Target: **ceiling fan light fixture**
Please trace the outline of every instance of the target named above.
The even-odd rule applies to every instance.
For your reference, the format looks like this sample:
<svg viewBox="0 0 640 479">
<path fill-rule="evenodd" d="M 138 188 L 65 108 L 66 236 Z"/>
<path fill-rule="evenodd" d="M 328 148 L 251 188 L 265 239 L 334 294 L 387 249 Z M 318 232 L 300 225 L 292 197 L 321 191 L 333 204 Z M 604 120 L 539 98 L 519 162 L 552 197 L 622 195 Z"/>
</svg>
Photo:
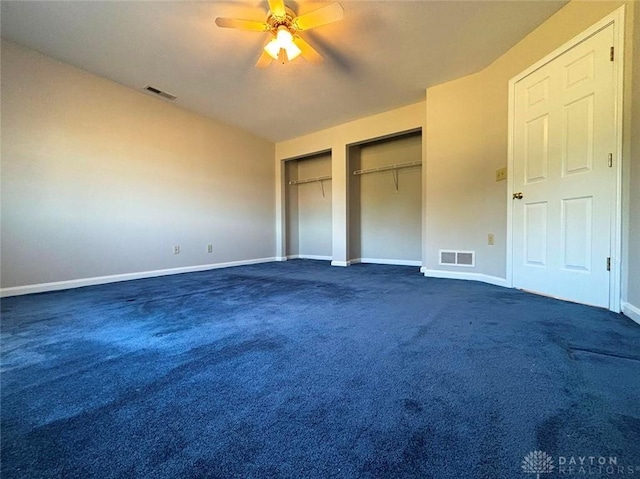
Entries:
<svg viewBox="0 0 640 479">
<path fill-rule="evenodd" d="M 264 48 L 265 52 L 274 59 L 277 59 L 279 54 L 280 49 L 280 45 L 274 37 Z"/>
<path fill-rule="evenodd" d="M 285 49 L 287 53 L 287 57 L 289 61 L 291 61 L 298 57 L 301 53 L 301 51 L 299 47 L 292 42 L 285 48 Z"/>
<path fill-rule="evenodd" d="M 280 25 L 277 30 L 276 39 L 284 49 L 286 45 L 293 43 L 293 37 L 290 31 L 284 25 Z"/>
<path fill-rule="evenodd" d="M 280 25 L 275 36 L 263 49 L 274 59 L 278 60 L 281 56 L 280 51 L 285 50 L 288 62 L 293 60 L 300 55 L 301 51 L 299 47 L 293 42 L 293 36 L 286 26 Z"/>
</svg>

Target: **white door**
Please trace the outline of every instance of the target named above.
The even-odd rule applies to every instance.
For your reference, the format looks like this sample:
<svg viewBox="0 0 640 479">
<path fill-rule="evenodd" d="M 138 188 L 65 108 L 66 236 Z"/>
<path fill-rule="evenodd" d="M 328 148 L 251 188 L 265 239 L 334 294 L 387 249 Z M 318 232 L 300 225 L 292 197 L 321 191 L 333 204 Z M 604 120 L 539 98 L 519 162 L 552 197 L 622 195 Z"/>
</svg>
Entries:
<svg viewBox="0 0 640 479">
<path fill-rule="evenodd" d="M 614 26 L 610 25 L 517 82 L 514 89 L 512 234 L 513 242 L 513 287 L 591 305 L 609 307 L 609 276 L 608 259 L 611 255 L 611 231 L 615 222 L 616 171 L 612 164 L 615 147 L 615 125 L 614 68 L 610 56 L 614 38 Z"/>
</svg>

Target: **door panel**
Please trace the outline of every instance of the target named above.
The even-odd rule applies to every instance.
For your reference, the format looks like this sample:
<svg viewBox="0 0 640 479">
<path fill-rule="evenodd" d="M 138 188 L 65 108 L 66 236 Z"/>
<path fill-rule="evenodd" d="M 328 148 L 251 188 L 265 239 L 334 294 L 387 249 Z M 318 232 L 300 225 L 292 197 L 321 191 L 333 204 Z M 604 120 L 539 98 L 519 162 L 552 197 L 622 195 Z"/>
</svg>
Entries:
<svg viewBox="0 0 640 479">
<path fill-rule="evenodd" d="M 562 204 L 562 221 L 563 267 L 571 270 L 587 272 L 591 272 L 592 226 L 592 197 L 584 198 L 563 199 Z"/>
<path fill-rule="evenodd" d="M 587 54 L 568 64 L 565 68 L 565 79 L 566 77 L 565 88 L 568 89 L 573 87 L 584 81 L 592 80 L 594 79 L 595 59 L 594 51 L 589 51 Z"/>
<path fill-rule="evenodd" d="M 529 266 L 546 266 L 547 258 L 546 240 L 548 219 L 546 202 L 540 203 L 531 203 L 525 205 L 525 242 L 524 246 L 525 252 L 525 263 Z"/>
<path fill-rule="evenodd" d="M 585 172 L 592 169 L 593 159 L 593 136 L 594 121 L 593 117 L 594 99 L 594 95 L 589 95 L 565 106 L 564 111 L 563 134 L 564 132 L 563 153 L 562 157 L 563 163 L 563 175 L 566 176 L 572 174 Z"/>
<path fill-rule="evenodd" d="M 548 115 L 545 114 L 526 123 L 525 151 L 525 182 L 528 184 L 535 182 L 542 181 L 547 178 L 548 152 Z"/>
</svg>

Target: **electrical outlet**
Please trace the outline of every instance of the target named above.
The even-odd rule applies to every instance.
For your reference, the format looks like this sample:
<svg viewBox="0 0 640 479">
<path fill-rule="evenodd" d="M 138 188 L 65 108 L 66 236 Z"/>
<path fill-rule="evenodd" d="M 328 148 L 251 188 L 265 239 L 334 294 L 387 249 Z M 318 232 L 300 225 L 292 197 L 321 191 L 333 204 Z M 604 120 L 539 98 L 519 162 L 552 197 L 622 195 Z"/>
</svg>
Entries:
<svg viewBox="0 0 640 479">
<path fill-rule="evenodd" d="M 180 252 L 180 247 L 179 245 L 175 245 L 173 248 L 174 255 L 175 254 L 179 254 Z"/>
<path fill-rule="evenodd" d="M 487 241 L 488 241 L 488 245 L 494 245 L 495 243 L 495 239 L 494 234 L 488 234 Z"/>
<path fill-rule="evenodd" d="M 207 247 L 207 253 L 213 253 L 213 246 L 212 244 L 208 244 Z"/>
<path fill-rule="evenodd" d="M 496 181 L 506 180 L 507 178 L 507 169 L 508 168 L 504 167 L 496 170 Z"/>
</svg>

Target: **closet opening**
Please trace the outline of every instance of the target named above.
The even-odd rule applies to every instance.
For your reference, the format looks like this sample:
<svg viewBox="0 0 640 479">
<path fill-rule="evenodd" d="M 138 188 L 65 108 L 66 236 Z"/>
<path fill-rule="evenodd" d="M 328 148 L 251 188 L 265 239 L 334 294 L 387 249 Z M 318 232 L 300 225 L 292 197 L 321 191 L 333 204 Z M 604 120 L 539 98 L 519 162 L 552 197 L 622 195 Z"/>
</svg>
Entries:
<svg viewBox="0 0 640 479">
<path fill-rule="evenodd" d="M 422 251 L 422 134 L 420 130 L 349 146 L 348 155 L 349 211 L 349 259 L 352 264 L 357 262 L 421 266 Z"/>
<path fill-rule="evenodd" d="M 286 192 L 285 196 L 286 210 L 286 253 L 287 259 L 305 259 L 332 260 L 332 210 L 331 151 L 300 158 L 285 161 L 285 172 Z"/>
</svg>

